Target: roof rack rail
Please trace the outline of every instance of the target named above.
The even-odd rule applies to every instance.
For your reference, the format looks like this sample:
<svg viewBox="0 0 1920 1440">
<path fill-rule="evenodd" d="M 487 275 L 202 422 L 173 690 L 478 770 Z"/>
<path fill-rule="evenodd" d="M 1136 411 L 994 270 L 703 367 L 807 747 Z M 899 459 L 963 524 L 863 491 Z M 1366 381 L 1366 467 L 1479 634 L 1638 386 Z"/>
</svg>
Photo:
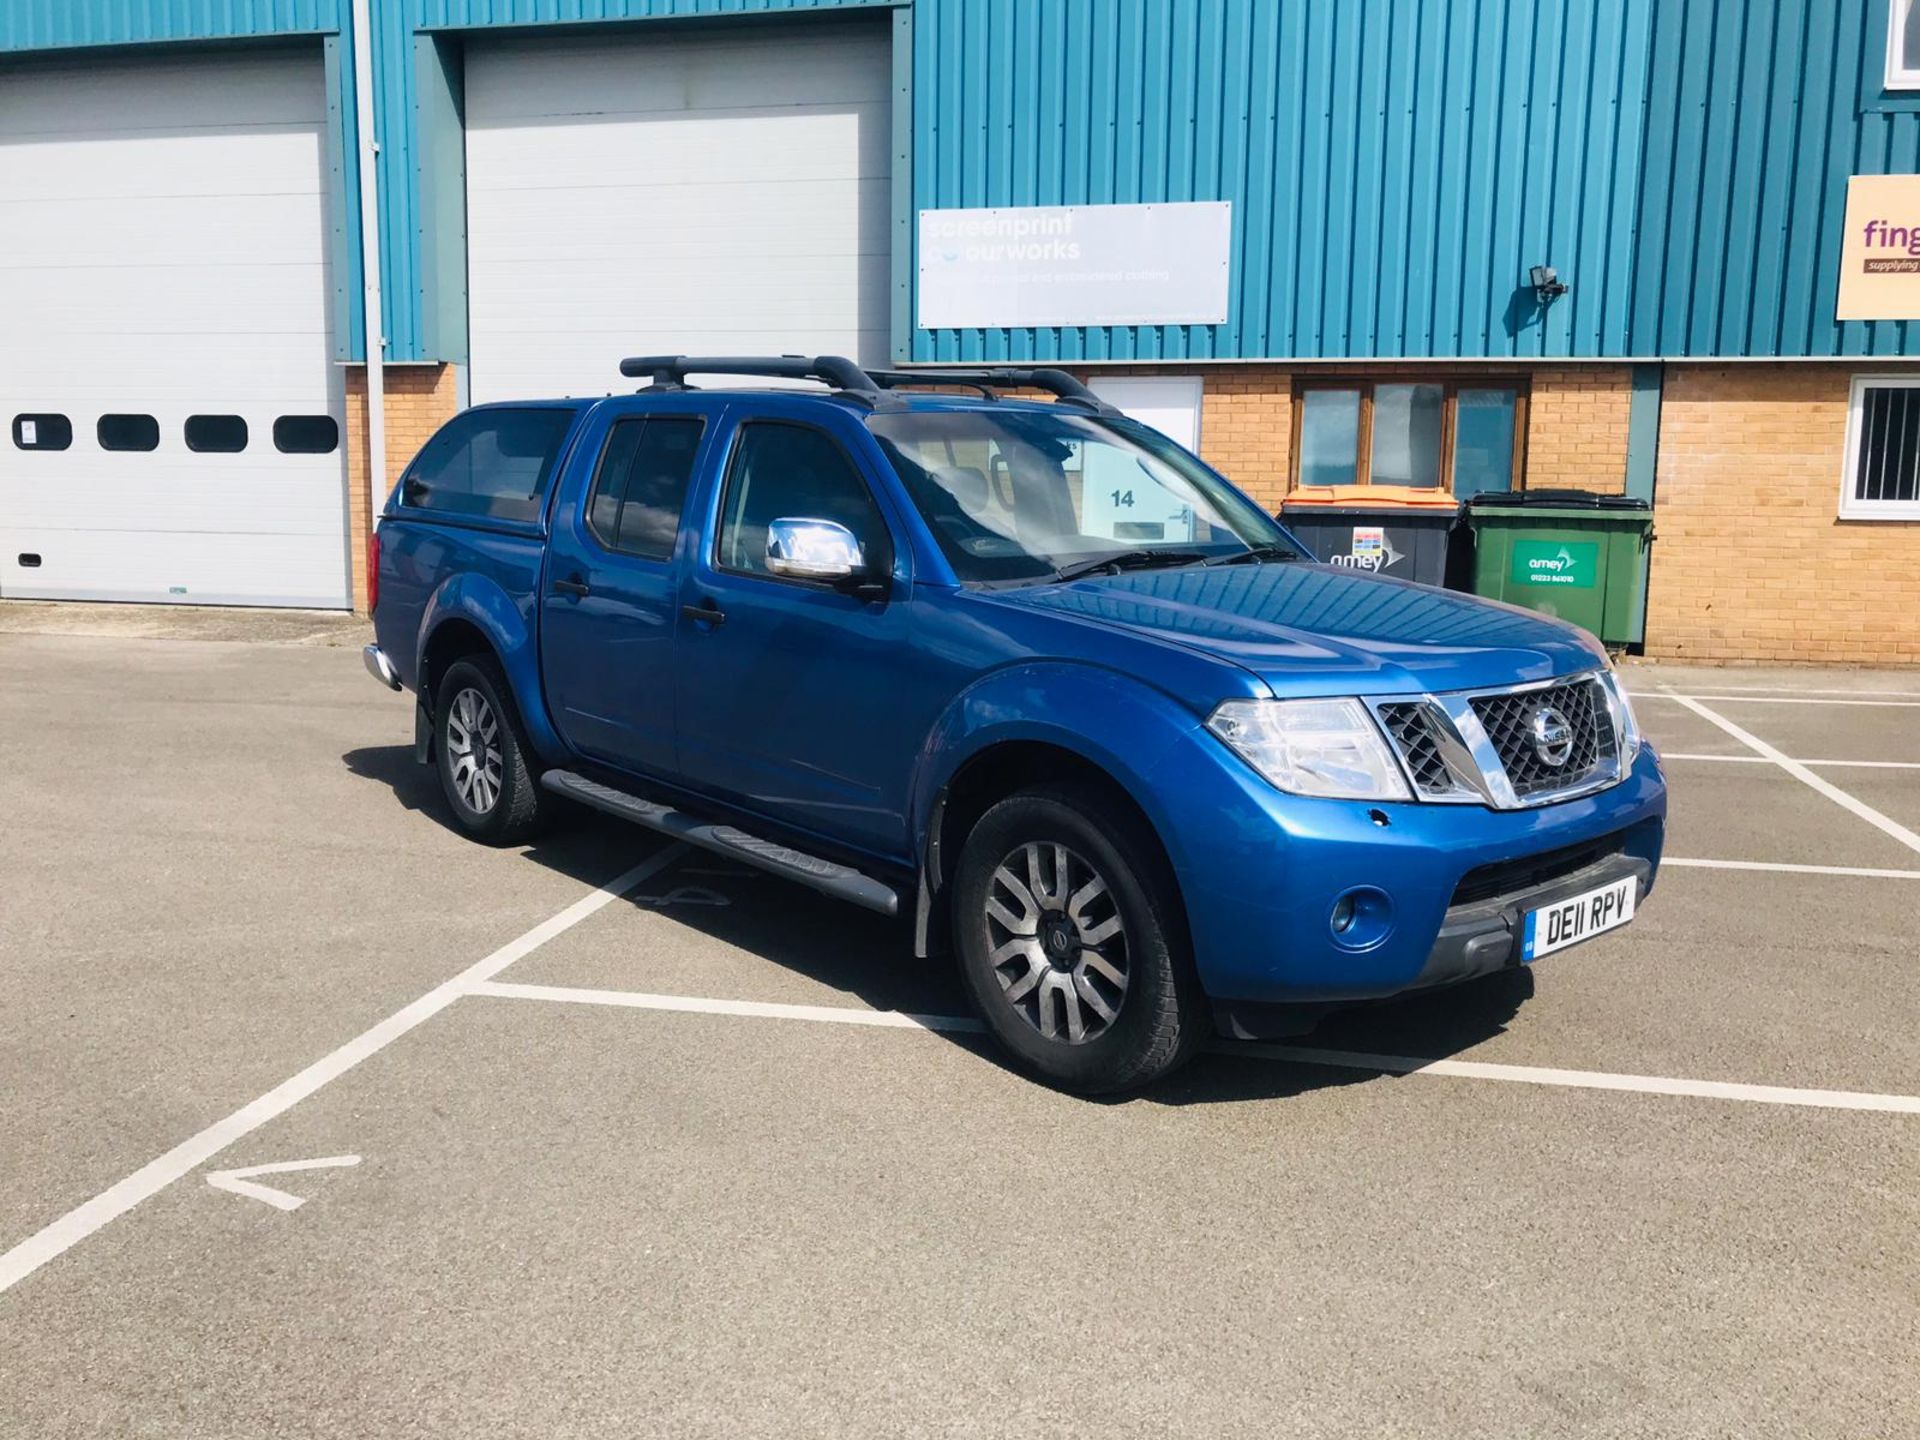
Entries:
<svg viewBox="0 0 1920 1440">
<path fill-rule="evenodd" d="M 620 361 L 620 374 L 629 378 L 651 376 L 651 389 L 685 390 L 688 374 L 723 374 L 818 380 L 874 405 L 884 400 L 880 388 L 854 361 L 840 356 L 796 357 L 688 356 L 631 356 Z"/>
<path fill-rule="evenodd" d="M 880 386 L 889 389 L 910 386 L 960 385 L 977 388 L 992 397 L 994 389 L 1025 388 L 1050 391 L 1060 402 L 1074 404 L 1105 415 L 1118 412 L 1073 375 L 1056 368 L 991 367 L 965 370 L 878 370 L 868 372 L 871 379 Z"/>
<path fill-rule="evenodd" d="M 1075 377 L 1057 368 L 998 367 L 962 370 L 865 370 L 849 358 L 838 356 L 633 356 L 620 361 L 620 373 L 628 378 L 649 377 L 651 390 L 686 390 L 686 377 L 695 374 L 735 375 L 818 380 L 877 409 L 900 404 L 888 392 L 906 387 L 954 385 L 977 389 L 990 399 L 997 399 L 996 389 L 1038 389 L 1052 393 L 1059 401 L 1103 414 L 1119 413 Z"/>
</svg>

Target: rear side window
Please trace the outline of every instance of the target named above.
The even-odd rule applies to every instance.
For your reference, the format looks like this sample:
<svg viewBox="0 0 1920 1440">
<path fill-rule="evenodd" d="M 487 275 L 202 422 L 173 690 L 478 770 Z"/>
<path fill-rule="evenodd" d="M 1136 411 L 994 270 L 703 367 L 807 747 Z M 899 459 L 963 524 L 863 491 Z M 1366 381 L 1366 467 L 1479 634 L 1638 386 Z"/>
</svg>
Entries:
<svg viewBox="0 0 1920 1440">
<path fill-rule="evenodd" d="M 754 574 L 770 574 L 766 560 L 766 533 L 771 522 L 778 519 L 823 519 L 843 524 L 860 544 L 868 567 L 885 570 L 890 564 L 890 548 L 885 522 L 867 486 L 839 445 L 824 432 L 803 425 L 766 421 L 743 425 L 729 470 L 719 545 L 720 568 Z"/>
<path fill-rule="evenodd" d="M 72 426 L 68 417 L 62 414 L 39 413 L 15 415 L 12 430 L 15 447 L 25 450 L 66 450 L 72 443 Z"/>
<path fill-rule="evenodd" d="M 184 430 L 185 442 L 189 450 L 199 453 L 237 453 L 245 450 L 248 442 L 248 427 L 243 417 L 236 415 L 192 415 L 186 420 Z"/>
<path fill-rule="evenodd" d="M 502 408 L 471 411 L 456 417 L 435 434 L 410 467 L 403 482 L 402 499 L 407 505 L 440 511 L 502 519 L 536 520 L 558 453 L 575 413 L 567 408 Z"/>
<path fill-rule="evenodd" d="M 154 416 L 143 414 L 104 414 L 99 417 L 96 426 L 97 441 L 102 450 L 120 452 L 146 452 L 155 450 L 159 443 L 159 426 Z"/>
<path fill-rule="evenodd" d="M 660 416 L 620 420 L 613 425 L 603 452 L 588 509 L 588 526 L 608 549 L 663 561 L 671 556 L 703 426 L 698 417 Z"/>
</svg>

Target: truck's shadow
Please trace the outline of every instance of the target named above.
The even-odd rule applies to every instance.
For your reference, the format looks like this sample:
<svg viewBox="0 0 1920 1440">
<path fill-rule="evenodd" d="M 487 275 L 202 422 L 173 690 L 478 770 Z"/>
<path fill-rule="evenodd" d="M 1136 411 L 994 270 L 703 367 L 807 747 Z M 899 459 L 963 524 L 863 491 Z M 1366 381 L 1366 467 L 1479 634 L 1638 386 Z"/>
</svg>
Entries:
<svg viewBox="0 0 1920 1440">
<path fill-rule="evenodd" d="M 676 923 L 881 1009 L 920 1015 L 965 1015 L 970 1008 L 951 960 L 914 960 L 909 927 L 696 850 L 653 886 L 627 901 L 637 908 L 658 908 Z M 1509 971 L 1486 980 L 1406 1000 L 1355 1008 L 1328 1016 L 1309 1034 L 1278 1043 L 1374 1055 L 1441 1059 L 1498 1035 L 1534 990 L 1531 971 Z M 1243 1054 L 1226 1045 L 1133 1099 L 1176 1105 L 1274 1098 L 1357 1083 L 1391 1083 L 1392 1077 L 1366 1068 L 1347 1069 Z M 523 852 L 524 857 L 592 887 L 659 846 L 654 836 L 596 813 L 569 807 L 560 823 Z M 341 757 L 351 773 L 385 787 L 406 808 L 452 830 L 433 769 L 415 764 L 410 745 L 356 749 Z M 579 983 L 637 990 L 655 989 L 645 956 L 634 956 L 632 977 L 599 976 Z M 939 1032 L 947 1040 L 999 1062 L 999 1051 L 985 1036 Z M 678 903 L 660 904 L 676 888 L 686 892 Z M 703 890 L 731 903 L 701 903 Z"/>
</svg>

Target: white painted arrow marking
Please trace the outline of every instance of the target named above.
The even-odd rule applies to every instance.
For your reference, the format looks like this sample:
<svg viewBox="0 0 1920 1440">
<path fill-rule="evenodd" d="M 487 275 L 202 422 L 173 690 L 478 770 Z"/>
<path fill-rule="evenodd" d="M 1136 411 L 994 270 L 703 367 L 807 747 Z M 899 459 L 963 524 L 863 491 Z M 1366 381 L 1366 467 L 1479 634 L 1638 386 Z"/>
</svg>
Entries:
<svg viewBox="0 0 1920 1440">
<path fill-rule="evenodd" d="M 273 1187 L 254 1183 L 248 1178 L 256 1175 L 295 1172 L 357 1165 L 362 1161 L 359 1155 L 345 1155 L 304 1160 L 266 1164 L 207 1173 L 206 1182 L 214 1188 L 257 1199 L 284 1211 L 295 1210 L 305 1203 L 304 1199 Z"/>
</svg>

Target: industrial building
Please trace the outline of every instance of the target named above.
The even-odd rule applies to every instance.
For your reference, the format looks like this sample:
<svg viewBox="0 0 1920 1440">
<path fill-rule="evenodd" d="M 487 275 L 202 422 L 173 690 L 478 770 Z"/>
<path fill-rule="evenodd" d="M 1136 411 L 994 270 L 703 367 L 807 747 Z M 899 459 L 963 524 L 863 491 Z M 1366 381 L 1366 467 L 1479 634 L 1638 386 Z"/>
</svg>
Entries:
<svg viewBox="0 0 1920 1440">
<path fill-rule="evenodd" d="M 1920 662 L 1920 5 L 1913 0 L 720 0 L 0 0 L 0 534 L 0 596 L 341 607 L 364 603 L 368 504 L 438 423 L 465 402 L 614 389 L 620 356 L 646 352 L 843 352 L 869 362 L 1055 361 L 1185 442 L 1274 508 L 1300 483 L 1626 490 L 1655 504 L 1644 649 L 1683 658 Z"/>
</svg>

